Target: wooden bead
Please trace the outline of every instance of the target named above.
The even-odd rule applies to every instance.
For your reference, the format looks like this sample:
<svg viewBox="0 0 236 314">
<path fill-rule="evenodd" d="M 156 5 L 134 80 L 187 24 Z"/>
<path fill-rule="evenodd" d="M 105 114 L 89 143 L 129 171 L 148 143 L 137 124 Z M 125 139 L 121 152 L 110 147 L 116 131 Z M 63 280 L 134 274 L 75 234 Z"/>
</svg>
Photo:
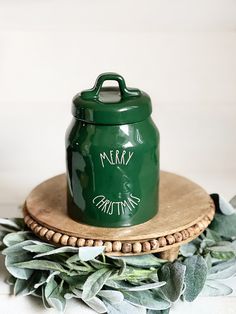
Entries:
<svg viewBox="0 0 236 314">
<path fill-rule="evenodd" d="M 85 242 L 85 246 L 89 246 L 89 247 L 93 246 L 94 240 L 90 239 L 87 239 Z"/>
<path fill-rule="evenodd" d="M 103 241 L 101 240 L 95 240 L 94 242 L 94 246 L 103 246 Z"/>
<path fill-rule="evenodd" d="M 33 222 L 30 226 L 31 230 L 33 230 L 39 225 L 35 222 Z"/>
<path fill-rule="evenodd" d="M 30 225 L 34 222 L 30 217 L 27 222 L 27 226 L 30 227 Z"/>
<path fill-rule="evenodd" d="M 185 229 L 181 231 L 182 236 L 183 240 L 186 240 L 189 236 L 189 234 L 187 230 Z"/>
<path fill-rule="evenodd" d="M 198 226 L 200 229 L 200 231 L 204 230 L 204 224 L 203 226 L 202 222 L 199 222 L 195 225 L 199 225 Z"/>
<path fill-rule="evenodd" d="M 173 234 L 174 237 L 176 242 L 181 242 L 183 238 L 181 233 L 179 232 L 177 232 Z"/>
<path fill-rule="evenodd" d="M 35 233 L 38 234 L 39 234 L 39 232 L 42 228 L 43 227 L 38 225 L 34 230 Z"/>
<path fill-rule="evenodd" d="M 54 243 L 59 243 L 62 236 L 62 234 L 57 232 L 53 235 L 52 241 L 53 240 Z"/>
<path fill-rule="evenodd" d="M 196 223 L 193 227 L 195 231 L 195 234 L 201 233 L 199 232 L 201 231 L 199 226 L 198 226 Z"/>
<path fill-rule="evenodd" d="M 140 253 L 142 250 L 142 246 L 140 242 L 137 242 L 133 243 L 133 252 L 136 253 Z"/>
<path fill-rule="evenodd" d="M 207 229 L 208 224 L 208 221 L 202 220 L 201 222 L 203 225 L 205 230 L 206 227 Z"/>
<path fill-rule="evenodd" d="M 42 237 L 46 236 L 45 235 L 48 231 L 48 229 L 44 227 L 40 230 L 39 236 L 40 235 Z"/>
<path fill-rule="evenodd" d="M 51 240 L 51 239 L 55 233 L 53 230 L 48 230 L 46 234 L 45 235 L 45 236 L 48 241 Z"/>
<path fill-rule="evenodd" d="M 153 239 L 150 241 L 151 249 L 154 250 L 155 250 L 159 248 L 159 243 L 157 239 Z"/>
<path fill-rule="evenodd" d="M 115 252 L 120 252 L 122 248 L 122 243 L 119 241 L 114 241 L 112 245 L 112 250 Z"/>
<path fill-rule="evenodd" d="M 68 245 L 71 246 L 75 247 L 76 246 L 77 238 L 75 237 L 69 237 L 68 241 Z"/>
<path fill-rule="evenodd" d="M 83 247 L 85 244 L 85 239 L 81 238 L 80 237 L 77 241 L 77 246 L 79 247 Z"/>
<path fill-rule="evenodd" d="M 67 245 L 68 244 L 69 236 L 67 235 L 62 235 L 62 237 L 60 239 L 60 243 L 63 245 Z"/>
<path fill-rule="evenodd" d="M 171 245 L 175 243 L 175 239 L 173 235 L 167 235 L 166 238 L 168 244 Z"/>
<path fill-rule="evenodd" d="M 106 241 L 104 244 L 105 248 L 105 252 L 109 253 L 112 252 L 112 243 L 110 241 Z"/>
<path fill-rule="evenodd" d="M 142 250 L 145 252 L 147 252 L 151 250 L 151 246 L 150 242 L 147 242 L 147 241 L 143 243 L 142 246 Z"/>
<path fill-rule="evenodd" d="M 132 244 L 130 243 L 123 243 L 122 246 L 122 252 L 125 253 L 130 253 L 132 250 Z"/>
<path fill-rule="evenodd" d="M 165 237 L 162 237 L 158 238 L 158 240 L 160 247 L 163 247 L 167 245 L 167 242 Z"/>
<path fill-rule="evenodd" d="M 195 231 L 193 227 L 189 227 L 187 230 L 188 232 L 190 237 L 194 236 L 195 235 Z"/>
<path fill-rule="evenodd" d="M 29 215 L 27 215 L 24 217 L 24 221 L 27 225 L 30 218 L 31 219 Z"/>
</svg>

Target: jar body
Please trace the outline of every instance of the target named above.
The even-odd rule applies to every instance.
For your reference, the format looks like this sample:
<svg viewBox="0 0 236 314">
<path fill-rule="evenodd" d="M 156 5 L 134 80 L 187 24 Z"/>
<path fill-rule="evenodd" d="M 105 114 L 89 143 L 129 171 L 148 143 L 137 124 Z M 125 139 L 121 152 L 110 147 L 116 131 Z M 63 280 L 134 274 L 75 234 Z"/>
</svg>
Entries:
<svg viewBox="0 0 236 314">
<path fill-rule="evenodd" d="M 140 122 L 130 124 L 118 125 L 112 125 L 92 124 L 73 118 L 72 122 L 66 133 L 67 192 L 67 205 L 69 215 L 74 219 L 86 224 L 103 227 L 121 227 L 134 225 L 142 223 L 152 218 L 157 213 L 158 207 L 159 173 L 159 133 L 150 116 L 148 118 Z"/>
</svg>

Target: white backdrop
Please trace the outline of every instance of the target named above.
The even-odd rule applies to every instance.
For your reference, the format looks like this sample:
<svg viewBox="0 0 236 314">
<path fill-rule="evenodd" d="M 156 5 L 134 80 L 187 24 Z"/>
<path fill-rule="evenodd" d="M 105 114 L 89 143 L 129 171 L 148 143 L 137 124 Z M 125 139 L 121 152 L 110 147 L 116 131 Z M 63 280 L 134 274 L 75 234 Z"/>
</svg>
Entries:
<svg viewBox="0 0 236 314">
<path fill-rule="evenodd" d="M 219 192 L 229 199 L 236 191 L 236 13 L 236 0 L 151 0 L 147 1 L 135 0 L 89 0 L 0 0 L 0 104 L 1 108 L 0 125 L 0 202 L 5 203 L 20 203 L 34 185 L 47 178 L 65 170 L 64 159 L 64 136 L 65 130 L 71 119 L 71 99 L 78 91 L 91 87 L 98 74 L 105 71 L 115 71 L 124 76 L 129 86 L 140 88 L 149 93 L 153 102 L 153 117 L 161 132 L 161 167 L 166 170 L 173 171 L 191 178 L 203 186 L 210 192 Z"/>
</svg>

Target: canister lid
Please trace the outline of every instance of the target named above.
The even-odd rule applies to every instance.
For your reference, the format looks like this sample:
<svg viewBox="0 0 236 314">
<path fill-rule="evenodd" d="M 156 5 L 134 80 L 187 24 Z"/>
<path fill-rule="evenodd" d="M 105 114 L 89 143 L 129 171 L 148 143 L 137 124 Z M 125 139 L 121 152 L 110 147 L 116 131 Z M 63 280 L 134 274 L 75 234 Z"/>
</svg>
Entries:
<svg viewBox="0 0 236 314">
<path fill-rule="evenodd" d="M 120 74 L 108 72 L 100 75 L 98 77 L 93 88 L 88 90 L 83 91 L 75 96 L 73 99 L 72 108 L 72 114 L 78 119 L 95 124 L 123 124 L 134 123 L 146 119 L 152 113 L 151 101 L 150 97 L 144 92 L 138 89 L 130 88 L 127 87 L 124 79 Z M 118 87 L 102 87 L 105 80 L 113 80 L 118 83 Z"/>
</svg>

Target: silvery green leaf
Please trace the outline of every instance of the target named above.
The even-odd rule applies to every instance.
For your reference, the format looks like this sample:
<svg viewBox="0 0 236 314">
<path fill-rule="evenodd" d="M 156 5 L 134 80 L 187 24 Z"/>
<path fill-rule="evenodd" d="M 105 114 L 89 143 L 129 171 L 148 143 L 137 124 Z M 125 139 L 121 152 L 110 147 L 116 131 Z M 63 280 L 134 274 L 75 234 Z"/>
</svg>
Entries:
<svg viewBox="0 0 236 314">
<path fill-rule="evenodd" d="M 134 287 L 135 286 L 123 280 L 116 280 L 108 279 L 105 284 L 106 286 L 119 290 L 125 290 L 129 291 L 129 289 Z"/>
<path fill-rule="evenodd" d="M 10 286 L 14 285 L 17 279 L 18 278 L 13 277 L 15 276 L 10 275 L 7 279 L 6 281 L 8 285 L 9 284 Z"/>
<path fill-rule="evenodd" d="M 184 257 L 188 257 L 194 255 L 194 254 L 197 250 L 197 246 L 194 243 L 190 242 L 189 243 L 181 245 L 180 248 L 180 255 L 181 253 Z"/>
<path fill-rule="evenodd" d="M 129 288 L 124 289 L 124 290 L 131 291 L 143 291 L 152 289 L 156 289 L 164 286 L 165 284 L 166 286 L 166 282 L 164 281 L 157 281 L 157 282 L 146 284 L 136 286 L 132 286 Z"/>
<path fill-rule="evenodd" d="M 227 279 L 232 277 L 236 275 L 236 260 L 235 258 L 228 261 L 220 263 L 212 267 L 209 274 L 208 273 L 207 279 Z"/>
<path fill-rule="evenodd" d="M 66 301 L 60 294 L 59 292 L 59 288 L 54 278 L 55 277 L 51 277 L 49 281 L 48 279 L 46 286 L 45 287 L 45 297 L 47 301 L 50 306 L 55 308 L 56 309 L 60 312 L 63 312 L 65 307 Z"/>
<path fill-rule="evenodd" d="M 64 296 L 65 299 L 68 300 L 69 300 L 76 297 L 73 293 L 66 293 Z"/>
<path fill-rule="evenodd" d="M 34 256 L 34 258 L 38 258 L 40 257 L 52 255 L 64 253 L 72 253 L 79 252 L 79 250 L 80 248 L 65 246 L 63 247 L 57 248 L 46 252 L 44 253 L 38 254 Z"/>
<path fill-rule="evenodd" d="M 25 296 L 32 294 L 36 289 L 35 287 L 35 283 L 36 283 L 40 280 L 41 276 L 41 272 L 36 272 L 38 271 L 34 272 L 28 280 L 17 279 L 14 286 L 14 294 L 16 295 L 20 295 L 18 294 Z"/>
<path fill-rule="evenodd" d="M 158 275 L 159 279 L 165 282 L 167 283 L 160 289 L 160 296 L 169 301 L 174 302 L 179 299 L 179 298 L 183 291 L 184 280 L 186 268 L 186 266 L 177 261 L 173 263 L 168 263 L 162 266 L 160 270 L 158 271 Z"/>
<path fill-rule="evenodd" d="M 21 230 L 19 226 L 14 220 L 5 218 L 0 218 L 0 225 L 10 230 L 16 231 L 17 230 Z"/>
<path fill-rule="evenodd" d="M 111 265 L 112 264 L 102 262 L 96 259 L 92 259 L 94 260 L 90 260 L 89 262 L 94 268 L 99 269 L 106 267 L 110 267 Z"/>
<path fill-rule="evenodd" d="M 19 244 L 26 240 L 31 239 L 33 239 L 32 233 L 29 231 L 18 231 L 20 232 L 16 232 L 10 233 L 8 234 L 4 237 L 3 242 L 8 247 L 19 243 Z"/>
<path fill-rule="evenodd" d="M 29 269 L 24 269 L 14 266 L 14 263 L 30 259 L 31 257 L 30 255 L 24 252 L 20 253 L 22 254 L 12 255 L 7 255 L 5 258 L 5 265 L 8 272 L 16 278 L 23 279 L 29 279 L 33 272 L 33 270 Z"/>
<path fill-rule="evenodd" d="M 46 280 L 49 280 L 51 276 L 55 276 L 53 275 L 57 273 L 58 274 L 60 273 L 58 272 L 54 272 L 48 276 L 44 271 L 43 273 L 42 271 L 40 280 L 36 283 L 34 284 L 34 288 L 36 289 L 43 285 L 48 281 Z"/>
<path fill-rule="evenodd" d="M 170 308 L 169 308 L 165 310 L 155 311 L 157 310 L 147 310 L 147 314 L 169 314 L 170 310 Z"/>
<path fill-rule="evenodd" d="M 107 313 L 107 309 L 106 306 L 103 301 L 98 298 L 99 297 L 94 296 L 94 297 L 88 300 L 83 300 L 85 303 L 95 311 L 98 313 Z"/>
<path fill-rule="evenodd" d="M 17 255 L 21 253 L 24 253 L 24 251 L 22 248 L 27 245 L 30 245 L 34 242 L 31 240 L 25 240 L 27 241 L 23 241 L 23 242 L 12 245 L 4 249 L 2 252 L 3 255 Z M 28 254 L 29 256 L 29 252 L 25 252 L 25 254 Z M 32 256 L 31 254 L 30 256 Z"/>
<path fill-rule="evenodd" d="M 111 259 L 114 265 L 118 266 L 120 268 L 118 272 L 118 276 L 119 275 L 125 274 L 124 273 L 126 269 L 126 264 L 125 260 L 121 258 L 115 257 L 110 256 L 109 259 Z"/>
<path fill-rule="evenodd" d="M 228 215 L 235 214 L 236 212 L 234 208 L 231 203 L 227 201 L 221 196 L 219 196 L 219 206 L 221 211 L 224 215 Z"/>
<path fill-rule="evenodd" d="M 83 289 L 82 299 L 84 300 L 88 300 L 94 297 L 102 288 L 105 283 L 108 279 L 112 272 L 110 269 L 104 268 L 99 270 L 98 270 L 92 274 L 88 277 L 84 284 Z"/>
<path fill-rule="evenodd" d="M 26 269 L 41 270 L 49 270 L 63 272 L 67 272 L 59 263 L 51 261 L 43 260 L 32 260 L 30 261 L 18 263 L 15 263 L 13 266 L 20 268 Z"/>
<path fill-rule="evenodd" d="M 148 255 L 134 256 L 119 257 L 116 259 L 121 259 L 125 261 L 127 265 L 143 268 L 157 267 L 166 262 L 165 260 L 157 258 L 157 257 L 152 254 L 146 254 Z M 114 256 L 113 258 L 115 258 Z"/>
<path fill-rule="evenodd" d="M 123 295 L 120 291 L 108 290 L 101 290 L 98 292 L 98 296 L 99 296 L 107 300 L 112 303 L 119 303 L 123 301 L 124 300 L 124 296 Z"/>
<path fill-rule="evenodd" d="M 185 259 L 186 260 L 182 263 L 186 266 L 185 279 L 185 283 L 186 287 L 183 295 L 185 300 L 190 302 L 194 300 L 198 296 L 202 289 L 205 283 L 207 274 L 207 266 L 205 261 L 202 256 L 193 256 Z"/>
<path fill-rule="evenodd" d="M 122 302 L 118 304 L 112 304 L 104 300 L 104 302 L 107 308 L 109 314 L 146 314 L 146 309 L 143 307 L 135 306 L 125 301 Z"/>
<path fill-rule="evenodd" d="M 230 287 L 226 285 L 221 282 L 220 282 L 213 280 L 207 280 L 203 289 L 201 293 L 201 296 L 225 296 L 230 295 L 233 291 Z"/>
<path fill-rule="evenodd" d="M 206 230 L 206 238 L 210 240 L 214 241 L 214 244 L 222 240 L 221 236 L 216 232 L 215 231 L 208 228 Z"/>
<path fill-rule="evenodd" d="M 0 230 L 0 240 L 1 244 L 3 242 L 3 238 L 10 232 L 4 230 Z"/>
<path fill-rule="evenodd" d="M 230 201 L 230 203 L 234 208 L 235 210 L 236 208 L 236 194 Z"/>
<path fill-rule="evenodd" d="M 208 272 L 209 272 L 212 266 L 212 258 L 209 252 L 204 258 L 207 266 Z"/>
<path fill-rule="evenodd" d="M 48 252 L 52 250 L 54 250 L 54 246 L 53 246 L 49 244 L 45 244 L 41 243 L 43 244 L 36 244 L 38 245 L 32 244 L 34 245 L 27 245 L 23 247 L 23 249 L 33 253 L 44 253 Z"/>
<path fill-rule="evenodd" d="M 231 252 L 226 252 L 216 251 L 212 251 L 211 254 L 212 257 L 218 260 L 227 260 L 232 259 L 235 255 L 235 253 Z"/>
<path fill-rule="evenodd" d="M 79 250 L 79 257 L 81 261 L 88 261 L 93 259 L 104 252 L 105 247 L 104 246 L 98 247 L 98 246 L 96 247 L 80 247 Z"/>
<path fill-rule="evenodd" d="M 236 236 L 236 214 L 227 215 L 217 214 L 216 214 L 214 219 L 211 224 L 211 228 L 222 236 L 226 237 L 227 238 L 232 238 Z"/>
<path fill-rule="evenodd" d="M 161 310 L 166 309 L 170 307 L 170 303 L 167 301 L 155 295 L 154 294 L 154 293 L 148 290 L 140 292 L 141 291 L 134 291 L 130 292 L 126 291 L 123 292 L 125 299 L 132 304 L 135 305 L 144 307 L 148 309 Z"/>
</svg>

